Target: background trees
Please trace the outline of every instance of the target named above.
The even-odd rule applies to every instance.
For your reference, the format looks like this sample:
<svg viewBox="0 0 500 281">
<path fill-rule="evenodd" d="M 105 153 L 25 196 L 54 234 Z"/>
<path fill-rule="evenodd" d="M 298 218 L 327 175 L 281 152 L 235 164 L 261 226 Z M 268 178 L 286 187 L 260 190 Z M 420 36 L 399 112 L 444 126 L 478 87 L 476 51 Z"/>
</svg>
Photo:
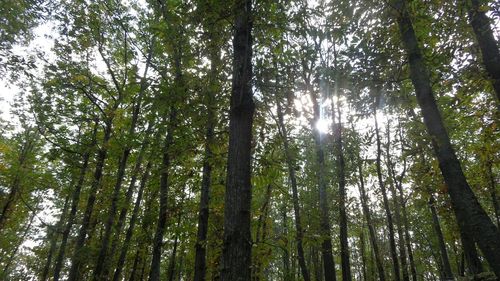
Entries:
<svg viewBox="0 0 500 281">
<path fill-rule="evenodd" d="M 18 90 L 0 127 L 0 280 L 89 280 L 344 280 L 428 280 L 498 276 L 499 175 L 498 110 L 494 58 L 498 50 L 498 4 L 493 2 L 393 1 L 205 1 L 13 1 L 0 4 L 5 20 L 0 23 L 0 73 Z M 42 39 L 45 47 L 35 48 Z"/>
</svg>

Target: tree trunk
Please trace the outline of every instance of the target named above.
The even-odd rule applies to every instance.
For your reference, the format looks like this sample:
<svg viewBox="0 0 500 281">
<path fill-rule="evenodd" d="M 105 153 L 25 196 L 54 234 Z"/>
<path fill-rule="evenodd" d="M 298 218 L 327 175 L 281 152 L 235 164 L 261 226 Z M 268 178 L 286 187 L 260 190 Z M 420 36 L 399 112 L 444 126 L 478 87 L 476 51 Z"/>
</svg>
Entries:
<svg viewBox="0 0 500 281">
<path fill-rule="evenodd" d="M 149 178 L 150 172 L 152 166 L 152 162 L 150 159 L 147 164 L 141 179 L 139 188 L 131 218 L 130 219 L 129 226 L 126 233 L 125 239 L 122 246 L 116 268 L 113 277 L 113 281 L 117 281 L 120 280 L 120 276 L 125 262 L 126 255 L 127 255 L 133 233 L 138 216 L 143 195 L 146 184 Z"/>
<path fill-rule="evenodd" d="M 93 279 L 94 281 L 106 279 L 108 275 L 111 258 L 108 258 L 108 250 L 116 214 L 118 207 L 118 203 L 121 189 L 124 178 L 128 160 L 132 149 L 131 145 L 127 143 L 123 150 L 120 158 L 117 172 L 117 176 L 113 191 L 111 198 L 111 205 L 107 215 L 104 235 L 102 239 L 98 256 L 95 269 L 93 273 Z M 147 81 L 146 79 L 152 56 L 152 47 L 151 45 L 147 58 L 144 72 L 140 82 L 140 88 L 133 109 L 130 127 L 128 133 L 128 138 L 132 140 L 136 135 L 136 129 L 142 105 L 142 99 L 147 87 Z M 120 232 L 116 231 L 115 237 L 119 236 Z"/>
<path fill-rule="evenodd" d="M 39 280 L 43 281 L 47 280 L 49 275 L 53 256 L 56 250 L 58 237 L 60 232 L 61 232 L 61 228 L 65 221 L 69 205 L 70 198 L 70 194 L 68 194 L 65 199 L 63 207 L 59 220 L 55 226 L 50 226 L 47 231 L 47 236 L 50 241 L 50 247 L 46 263 L 42 272 L 41 279 Z M 73 186 L 74 181 L 70 182 L 70 186 Z"/>
<path fill-rule="evenodd" d="M 259 211 L 260 214 L 257 222 L 255 240 L 255 245 L 259 245 L 263 241 L 265 241 L 267 234 L 267 223 L 266 223 L 269 211 L 269 206 L 271 198 L 272 193 L 272 185 L 268 183 L 266 190 L 264 201 Z M 252 276 L 254 281 L 260 281 L 262 271 L 263 271 L 261 257 L 259 257 L 254 261 L 253 270 Z"/>
<path fill-rule="evenodd" d="M 293 279 L 293 274 L 291 270 L 290 259 L 290 247 L 289 240 L 287 239 L 289 236 L 288 222 L 288 218 L 287 214 L 288 210 L 287 202 L 285 200 L 282 204 L 281 208 L 282 222 L 282 230 L 281 235 L 286 239 L 284 247 L 282 248 L 283 250 L 282 258 L 283 262 L 283 273 L 282 280 L 287 281 L 292 281 Z"/>
<path fill-rule="evenodd" d="M 468 0 L 467 3 L 469 11 L 469 19 L 482 54 L 482 61 L 485 67 L 487 73 L 491 80 L 494 89 L 496 93 L 497 102 L 500 109 L 500 52 L 498 48 L 498 44 L 495 38 L 490 24 L 490 20 L 487 16 L 485 10 L 481 7 L 488 4 L 484 1 L 476 0 Z"/>
<path fill-rule="evenodd" d="M 495 177 L 493 170 L 493 166 L 492 161 L 491 159 L 488 159 L 486 165 L 487 172 L 488 176 L 488 189 L 490 194 L 491 200 L 493 206 L 497 227 L 500 227 L 500 205 L 498 201 L 497 191 Z"/>
<path fill-rule="evenodd" d="M 410 62 L 410 75 L 416 92 L 417 100 L 421 108 L 427 130 L 431 137 L 435 154 L 438 159 L 440 169 L 447 185 L 455 215 L 460 227 L 470 234 L 478 245 L 495 274 L 500 278 L 500 232 L 479 203 L 475 195 L 471 189 L 462 170 L 460 163 L 455 153 L 443 122 L 434 97 L 428 71 L 424 61 L 406 5 L 406 0 L 395 0 L 394 6 L 398 11 L 398 23 L 402 38 Z"/>
<path fill-rule="evenodd" d="M 396 186 L 398 190 L 401 208 L 402 214 L 402 218 L 404 230 L 406 249 L 408 253 L 408 255 L 410 267 L 412 277 L 412 281 L 417 281 L 417 276 L 416 265 L 414 260 L 413 251 L 411 244 L 411 238 L 409 230 L 409 225 L 407 213 L 406 208 L 406 203 L 404 198 L 403 189 L 401 184 L 397 185 Z"/>
<path fill-rule="evenodd" d="M 482 266 L 473 238 L 468 235 L 460 229 L 460 233 L 465 262 L 467 265 L 467 270 L 468 274 L 475 275 L 483 272 Z"/>
<path fill-rule="evenodd" d="M 345 167 L 345 163 L 343 147 L 342 126 L 342 115 L 340 101 L 337 93 L 337 100 L 336 109 L 338 117 L 338 123 L 333 122 L 334 126 L 333 131 L 334 135 L 336 160 L 337 160 L 337 173 L 339 189 L 339 216 L 340 238 L 341 257 L 342 279 L 344 281 L 352 281 L 352 275 L 350 266 L 350 262 L 348 242 L 348 228 L 347 221 L 348 221 L 346 209 Z M 332 97 L 332 113 L 335 121 L 335 105 Z"/>
<path fill-rule="evenodd" d="M 112 254 L 116 252 L 120 238 L 125 222 L 130 204 L 135 188 L 137 179 L 140 173 L 142 162 L 147 149 L 150 144 L 150 135 L 153 129 L 153 122 L 149 122 L 148 126 L 145 132 L 145 137 L 142 141 L 141 147 L 137 156 L 133 170 L 131 176 L 130 182 L 127 189 L 124 202 L 120 211 L 117 224 L 115 228 L 116 233 L 113 237 L 113 240 L 111 244 L 110 253 Z M 159 131 L 157 131 L 154 136 L 154 140 L 157 141 L 159 136 Z"/>
<path fill-rule="evenodd" d="M 173 133 L 175 124 L 177 121 L 177 109 L 171 106 L 169 119 L 167 127 L 167 134 L 164 142 L 163 151 L 163 155 L 160 176 L 160 202 L 159 215 L 153 243 L 153 249 L 150 272 L 149 273 L 149 281 L 160 281 L 160 268 L 162 249 L 163 241 L 163 237 L 167 224 L 168 210 L 167 203 L 168 205 L 169 177 L 169 171 L 171 158 L 170 155 L 170 151 L 173 141 Z"/>
<path fill-rule="evenodd" d="M 391 159 L 390 146 L 390 125 L 388 122 L 387 127 L 387 141 L 386 154 L 388 170 L 390 176 L 392 180 L 389 182 L 389 186 L 393 201 L 394 209 L 394 213 L 396 221 L 396 225 L 398 236 L 398 245 L 400 256 L 401 265 L 403 276 L 403 281 L 409 281 L 409 274 L 407 264 L 405 244 L 405 238 L 403 232 L 402 226 L 401 211 L 401 203 L 400 199 L 397 194 L 395 186 L 402 186 L 402 182 L 404 175 L 406 171 L 406 166 L 404 166 L 401 174 L 398 179 L 396 175 L 394 170 L 394 166 Z M 406 160 L 403 160 L 404 165 L 406 165 Z"/>
<path fill-rule="evenodd" d="M 310 77 L 305 73 L 306 69 L 304 66 L 304 76 L 306 87 L 306 92 L 308 92 L 313 105 L 314 118 L 312 124 L 313 137 L 315 142 L 317 178 L 318 182 L 320 227 L 321 245 L 321 251 L 323 262 L 324 281 L 336 281 L 336 272 L 332 249 L 330 218 L 329 217 L 329 205 L 327 193 L 327 186 L 325 176 L 325 159 L 324 152 L 323 133 L 318 130 L 317 125 L 321 118 L 321 110 L 317 95 L 311 87 Z"/>
<path fill-rule="evenodd" d="M 303 243 L 303 232 L 301 220 L 299 199 L 298 195 L 297 182 L 295 171 L 295 163 L 294 158 L 290 150 L 288 136 L 288 131 L 284 123 L 284 118 L 280 100 L 279 98 L 276 98 L 277 102 L 277 107 L 278 127 L 281 133 L 285 154 L 286 161 L 288 170 L 288 175 L 290 180 L 290 184 L 292 189 L 292 197 L 294 212 L 295 219 L 296 239 L 296 245 L 297 249 L 298 261 L 304 281 L 311 281 L 309 271 L 307 267 L 304 254 Z"/>
<path fill-rule="evenodd" d="M 84 213 L 81 226 L 78 235 L 72 259 L 72 263 L 69 274 L 68 281 L 77 281 L 81 275 L 80 268 L 82 261 L 80 253 L 85 243 L 87 234 L 90 228 L 91 218 L 98 190 L 100 189 L 104 166 L 108 151 L 107 150 L 108 144 L 111 137 L 112 125 L 112 120 L 107 120 L 105 128 L 103 142 L 98 152 L 95 170 L 89 196 L 87 200 L 87 204 Z"/>
<path fill-rule="evenodd" d="M 394 227 L 391 210 L 390 210 L 386 187 L 383 179 L 381 167 L 381 152 L 382 154 L 381 146 L 381 142 L 378 124 L 376 107 L 374 109 L 375 129 L 376 137 L 377 151 L 376 166 L 377 176 L 379 185 L 383 198 L 383 204 L 386 216 L 389 233 L 389 237 L 391 256 L 393 265 L 394 279 L 396 281 L 400 281 L 400 271 L 395 239 Z"/>
<path fill-rule="evenodd" d="M 194 277 L 194 281 L 201 281 L 205 280 L 206 272 L 206 243 L 208 230 L 209 216 L 209 211 L 210 191 L 212 172 L 212 167 L 211 163 L 213 155 L 211 148 L 214 141 L 214 131 L 216 123 L 215 110 L 215 99 L 216 93 L 212 90 L 214 85 L 217 85 L 217 75 L 220 53 L 214 46 L 214 50 L 211 50 L 211 59 L 210 82 L 209 89 L 206 93 L 206 98 L 207 118 L 205 136 L 205 147 L 202 172 L 202 177 L 200 201 L 199 206 L 197 240 L 195 246 L 195 256 Z"/>
<path fill-rule="evenodd" d="M 174 243 L 171 256 L 169 262 L 167 270 L 167 280 L 169 281 L 173 281 L 174 279 L 175 268 L 176 262 L 177 251 L 179 240 L 179 233 L 175 233 Z M 182 211 L 182 205 L 181 203 L 179 209 L 178 207 L 179 213 L 177 219 L 177 226 L 176 228 L 178 229 L 180 225 L 182 216 L 181 217 Z"/>
<path fill-rule="evenodd" d="M 83 161 L 82 165 L 80 169 L 79 178 L 72 194 L 72 200 L 70 212 L 65 226 L 62 234 L 62 238 L 58 253 L 56 259 L 54 270 L 54 281 L 58 281 L 60 277 L 60 273 L 63 266 L 66 247 L 69 237 L 71 229 L 74 223 L 77 212 L 80 195 L 87 171 L 90 156 L 90 152 L 86 151 L 83 155 Z M 95 138 L 97 127 L 97 125 L 94 129 L 94 134 L 93 138 Z"/>
<path fill-rule="evenodd" d="M 367 260 L 366 255 L 364 230 L 364 225 L 360 232 L 360 252 L 362 264 L 362 271 L 363 281 L 368 281 L 367 270 L 366 266 L 367 264 Z"/>
<path fill-rule="evenodd" d="M 375 260 L 376 265 L 379 278 L 380 281 L 385 281 L 385 272 L 382 259 L 378 245 L 377 241 L 376 232 L 372 221 L 371 214 L 368 203 L 368 197 L 366 193 L 362 166 L 363 164 L 361 158 L 358 153 L 358 164 L 359 184 L 358 186 L 360 194 L 360 200 L 362 205 L 362 209 L 366 220 L 369 232 L 370 243 L 373 253 Z"/>
<path fill-rule="evenodd" d="M 253 116 L 255 107 L 253 102 L 251 84 L 252 76 L 252 0 L 236 0 L 234 6 L 235 22 L 233 44 L 233 79 L 232 84 L 229 132 L 229 144 L 227 170 L 227 177 L 225 197 L 224 222 L 223 255 L 221 274 L 221 281 L 251 281 L 251 252 L 252 246 L 250 226 L 251 218 L 251 149 Z"/>
<path fill-rule="evenodd" d="M 435 201 L 433 195 L 431 195 L 429 201 L 429 207 L 431 211 L 432 217 L 433 226 L 437 236 L 440 250 L 442 266 L 443 266 L 442 271 L 443 276 L 444 280 L 453 280 L 454 278 L 452 273 L 448 255 L 442 231 L 440 225 L 435 206 L 434 205 Z"/>
<path fill-rule="evenodd" d="M 1 275 L 0 276 L 1 277 L 5 278 L 5 280 L 9 280 L 11 279 L 7 278 L 9 274 L 9 268 L 12 264 L 14 261 L 18 251 L 28 235 L 34 220 L 36 216 L 36 207 L 33 211 L 28 224 L 25 228 L 22 235 L 21 236 L 19 242 L 11 253 L 10 257 L 9 258 L 5 264 Z"/>
</svg>

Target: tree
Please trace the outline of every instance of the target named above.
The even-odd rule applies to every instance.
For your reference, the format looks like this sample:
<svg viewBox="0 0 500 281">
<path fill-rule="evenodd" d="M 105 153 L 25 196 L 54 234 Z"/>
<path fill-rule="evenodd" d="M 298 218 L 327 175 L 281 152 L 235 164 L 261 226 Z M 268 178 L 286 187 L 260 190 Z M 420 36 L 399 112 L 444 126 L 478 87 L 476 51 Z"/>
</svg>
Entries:
<svg viewBox="0 0 500 281">
<path fill-rule="evenodd" d="M 415 88 L 417 100 L 422 110 L 425 125 L 432 138 L 432 145 L 445 181 L 448 186 L 448 190 L 459 226 L 472 235 L 482 251 L 496 275 L 500 277 L 500 268 L 496 265 L 500 265 L 500 233 L 480 204 L 469 186 L 456 155 L 444 125 L 434 97 L 427 68 L 424 62 L 406 5 L 406 1 L 398 1 L 394 3 L 398 14 L 397 18 L 402 40 L 407 54 L 410 66 L 410 77 Z"/>
<path fill-rule="evenodd" d="M 228 151 L 227 174 L 224 213 L 224 241 L 222 259 L 221 280 L 225 281 L 242 280 L 251 280 L 251 236 L 250 232 L 251 174 L 251 157 L 252 125 L 254 110 L 251 85 L 252 73 L 252 0 L 236 0 L 233 5 L 235 32 L 233 36 L 233 75 L 230 105 L 229 144 Z"/>
</svg>

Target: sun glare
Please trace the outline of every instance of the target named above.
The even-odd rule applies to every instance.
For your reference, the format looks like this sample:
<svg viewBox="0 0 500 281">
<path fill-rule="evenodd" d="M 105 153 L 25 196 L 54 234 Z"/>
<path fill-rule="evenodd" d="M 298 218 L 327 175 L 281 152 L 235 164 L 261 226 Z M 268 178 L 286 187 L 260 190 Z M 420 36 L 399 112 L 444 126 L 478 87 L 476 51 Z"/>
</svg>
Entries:
<svg viewBox="0 0 500 281">
<path fill-rule="evenodd" d="M 319 132 L 323 134 L 327 133 L 328 131 L 329 125 L 330 127 L 331 120 L 325 119 L 321 118 L 323 119 L 319 119 L 316 124 L 316 127 Z"/>
</svg>

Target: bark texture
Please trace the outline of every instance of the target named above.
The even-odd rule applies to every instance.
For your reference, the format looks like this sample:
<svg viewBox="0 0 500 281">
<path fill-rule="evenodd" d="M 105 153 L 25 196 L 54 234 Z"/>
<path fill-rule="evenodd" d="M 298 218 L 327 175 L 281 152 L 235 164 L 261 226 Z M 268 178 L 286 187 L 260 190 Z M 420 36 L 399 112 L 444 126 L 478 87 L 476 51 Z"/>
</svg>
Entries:
<svg viewBox="0 0 500 281">
<path fill-rule="evenodd" d="M 230 102 L 229 143 L 224 218 L 224 231 L 221 276 L 221 281 L 251 281 L 251 255 L 252 243 L 250 226 L 251 196 L 251 155 L 252 127 L 254 111 L 254 104 L 251 84 L 252 76 L 252 0 L 235 0 L 234 5 L 234 20 L 232 89 Z"/>
</svg>

